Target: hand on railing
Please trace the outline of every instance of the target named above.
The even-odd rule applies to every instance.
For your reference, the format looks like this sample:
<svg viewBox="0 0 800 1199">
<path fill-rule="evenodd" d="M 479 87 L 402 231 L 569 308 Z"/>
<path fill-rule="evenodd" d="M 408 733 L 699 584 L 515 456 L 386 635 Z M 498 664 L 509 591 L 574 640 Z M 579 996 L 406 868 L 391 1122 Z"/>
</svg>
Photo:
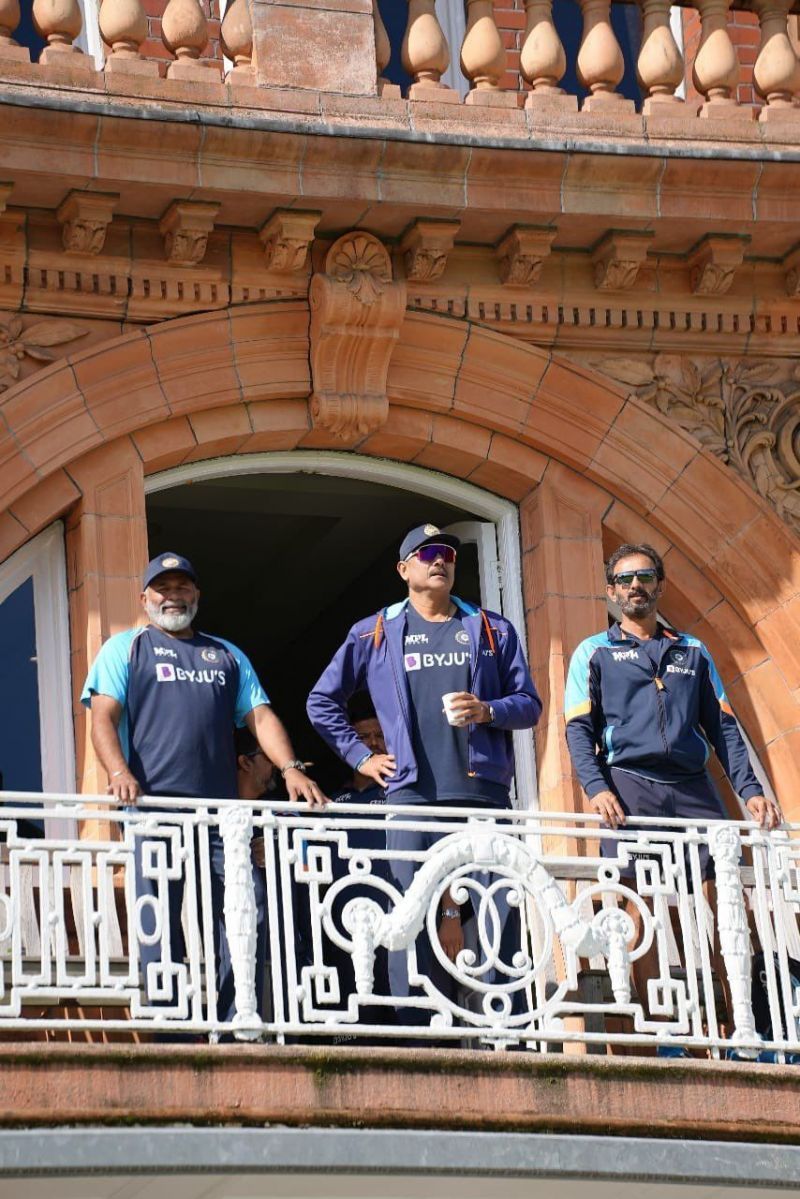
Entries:
<svg viewBox="0 0 800 1199">
<path fill-rule="evenodd" d="M 282 772 L 289 800 L 293 802 L 305 801 L 312 807 L 323 807 L 330 801 L 314 781 L 297 768 L 289 768 Z"/>
<path fill-rule="evenodd" d="M 616 795 L 610 789 L 597 793 L 589 802 L 591 807 L 594 812 L 602 817 L 604 821 L 610 828 L 614 829 L 626 823 L 626 815 Z"/>
<path fill-rule="evenodd" d="M 135 805 L 141 793 L 141 788 L 136 778 L 127 767 L 115 771 L 111 774 L 107 792 L 118 805 Z"/>
<path fill-rule="evenodd" d="M 783 820 L 783 814 L 776 800 L 761 795 L 756 795 L 747 800 L 745 806 L 750 813 L 765 829 L 770 830 L 776 828 Z"/>
</svg>

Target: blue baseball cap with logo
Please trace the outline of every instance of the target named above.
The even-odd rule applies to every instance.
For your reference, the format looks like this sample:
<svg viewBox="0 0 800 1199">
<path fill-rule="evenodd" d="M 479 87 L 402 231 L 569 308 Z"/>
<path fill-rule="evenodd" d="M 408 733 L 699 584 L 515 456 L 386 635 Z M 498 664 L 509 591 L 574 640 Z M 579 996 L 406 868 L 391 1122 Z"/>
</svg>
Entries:
<svg viewBox="0 0 800 1199">
<path fill-rule="evenodd" d="M 196 584 L 198 583 L 197 575 L 191 562 L 186 558 L 178 554 L 170 552 L 165 552 L 152 559 L 147 566 L 143 579 L 142 586 L 144 591 L 159 575 L 171 572 L 179 572 L 185 574 Z"/>
<path fill-rule="evenodd" d="M 448 546 L 455 550 L 459 548 L 461 543 L 459 538 L 453 535 L 442 533 L 438 527 L 431 523 L 426 523 L 411 530 L 402 541 L 399 551 L 399 560 L 403 561 L 425 545 L 430 544 L 439 544 Z"/>
</svg>

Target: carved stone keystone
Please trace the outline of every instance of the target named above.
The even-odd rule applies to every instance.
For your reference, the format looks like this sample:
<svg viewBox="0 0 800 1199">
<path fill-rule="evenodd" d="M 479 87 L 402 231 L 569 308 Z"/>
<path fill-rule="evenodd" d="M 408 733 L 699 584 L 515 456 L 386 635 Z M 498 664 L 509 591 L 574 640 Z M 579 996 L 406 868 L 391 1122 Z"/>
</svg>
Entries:
<svg viewBox="0 0 800 1199">
<path fill-rule="evenodd" d="M 504 236 L 495 248 L 495 254 L 498 260 L 501 283 L 508 285 L 526 286 L 536 283 L 539 279 L 544 261 L 550 255 L 552 243 L 557 235 L 557 230 L 548 227 L 515 225 Z"/>
<path fill-rule="evenodd" d="M 407 278 L 414 282 L 431 282 L 440 278 L 446 269 L 447 257 L 453 246 L 455 237 L 460 227 L 459 221 L 417 219 L 406 232 L 400 243 L 400 249 L 403 254 Z"/>
<path fill-rule="evenodd" d="M 119 195 L 114 193 L 91 193 L 83 191 L 71 191 L 57 209 L 56 216 L 62 228 L 62 241 L 64 250 L 69 253 L 89 255 L 98 255 L 104 247 L 108 227 L 113 217 L 114 210 L 119 200 Z"/>
<path fill-rule="evenodd" d="M 265 250 L 265 264 L 268 270 L 280 274 L 293 274 L 303 272 L 307 265 L 309 252 L 321 214 L 319 211 L 279 210 L 275 211 L 258 233 Z"/>
<path fill-rule="evenodd" d="M 599 290 L 628 290 L 634 286 L 641 266 L 646 260 L 648 249 L 653 237 L 652 233 L 610 230 L 593 249 L 592 258 L 594 269 L 594 283 Z"/>
<path fill-rule="evenodd" d="M 732 285 L 736 270 L 741 266 L 749 238 L 741 236 L 706 235 L 690 253 L 689 258 L 691 290 L 695 295 L 721 295 L 727 293 Z"/>
<path fill-rule="evenodd" d="M 164 239 L 165 256 L 169 262 L 176 265 L 191 266 L 198 265 L 205 256 L 209 234 L 213 231 L 214 221 L 219 210 L 219 204 L 193 201 L 175 201 L 170 206 L 160 220 L 159 229 Z"/>
<path fill-rule="evenodd" d="M 368 232 L 354 231 L 337 240 L 328 251 L 323 272 L 312 276 L 309 292 L 312 389 L 310 408 L 313 424 L 347 443 L 364 437 L 384 424 L 388 416 L 387 375 L 391 354 L 404 317 L 406 304 L 406 282 L 393 280 L 390 256 L 383 244 Z"/>
</svg>

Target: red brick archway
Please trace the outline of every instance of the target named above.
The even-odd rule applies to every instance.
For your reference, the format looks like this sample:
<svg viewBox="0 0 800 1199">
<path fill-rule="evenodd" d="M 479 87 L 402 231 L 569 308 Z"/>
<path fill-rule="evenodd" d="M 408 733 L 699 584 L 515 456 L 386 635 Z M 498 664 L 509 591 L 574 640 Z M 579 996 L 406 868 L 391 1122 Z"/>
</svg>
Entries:
<svg viewBox="0 0 800 1199">
<path fill-rule="evenodd" d="M 718 659 L 738 709 L 789 811 L 798 788 L 798 695 L 800 691 L 800 545 L 764 502 L 729 470 L 650 408 L 601 376 L 484 328 L 440 315 L 408 313 L 388 371 L 389 417 L 385 425 L 349 450 L 418 464 L 465 479 L 521 504 L 524 580 L 532 663 L 548 705 L 539 737 L 540 785 L 544 804 L 558 808 L 575 801 L 564 748 L 560 700 L 565 660 L 577 640 L 603 623 L 601 564 L 604 550 L 626 538 L 646 536 L 666 552 L 672 591 L 666 607 L 673 620 L 703 636 Z M 103 637 L 134 620 L 140 567 L 146 556 L 143 476 L 172 465 L 217 455 L 300 448 L 343 449 L 333 435 L 310 427 L 307 305 L 294 301 L 259 305 L 176 320 L 102 344 L 39 373 L 8 392 L 0 405 L 0 560 L 57 516 L 67 515 L 73 663 L 76 681 Z M 80 782 L 96 790 L 102 781 L 86 748 L 82 716 L 76 708 Z"/>
</svg>

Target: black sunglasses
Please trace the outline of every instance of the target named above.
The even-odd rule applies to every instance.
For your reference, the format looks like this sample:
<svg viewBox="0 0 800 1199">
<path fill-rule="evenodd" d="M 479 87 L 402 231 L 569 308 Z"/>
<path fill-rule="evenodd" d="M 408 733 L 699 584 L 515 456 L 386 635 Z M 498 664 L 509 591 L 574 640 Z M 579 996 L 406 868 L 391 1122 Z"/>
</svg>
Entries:
<svg viewBox="0 0 800 1199">
<path fill-rule="evenodd" d="M 618 585 L 629 587 L 637 577 L 641 582 L 648 586 L 658 581 L 658 573 L 655 568 L 650 568 L 631 571 L 626 571 L 618 573 L 613 576 L 613 582 Z"/>
</svg>

